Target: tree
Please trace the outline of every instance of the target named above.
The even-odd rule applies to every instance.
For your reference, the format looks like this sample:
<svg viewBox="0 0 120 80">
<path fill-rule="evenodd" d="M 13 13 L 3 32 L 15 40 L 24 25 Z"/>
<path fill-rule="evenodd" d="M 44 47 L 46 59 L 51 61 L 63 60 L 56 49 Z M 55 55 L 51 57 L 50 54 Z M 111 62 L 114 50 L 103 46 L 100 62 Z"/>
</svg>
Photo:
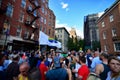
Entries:
<svg viewBox="0 0 120 80">
<path fill-rule="evenodd" d="M 84 40 L 82 39 L 78 40 L 77 38 L 72 38 L 74 37 L 70 38 L 69 37 L 67 45 L 68 49 L 72 50 L 79 51 L 81 47 L 83 50 L 84 46 Z"/>
<path fill-rule="evenodd" d="M 93 41 L 92 44 L 93 48 L 92 46 L 93 50 L 95 50 L 95 51 L 99 49 L 100 50 L 101 49 L 100 42 L 101 41 Z"/>
<path fill-rule="evenodd" d="M 69 50 L 73 50 L 74 48 L 73 38 L 68 37 L 70 38 L 68 38 L 67 46 Z"/>
</svg>

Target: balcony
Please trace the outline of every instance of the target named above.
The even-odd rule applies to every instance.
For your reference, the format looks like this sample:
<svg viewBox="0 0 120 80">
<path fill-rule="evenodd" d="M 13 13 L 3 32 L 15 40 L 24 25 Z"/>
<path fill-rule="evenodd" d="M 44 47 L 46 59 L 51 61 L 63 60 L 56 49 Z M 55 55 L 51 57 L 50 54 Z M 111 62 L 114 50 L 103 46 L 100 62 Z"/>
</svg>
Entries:
<svg viewBox="0 0 120 80">
<path fill-rule="evenodd" d="M 6 13 L 7 9 L 7 4 L 0 3 L 0 14 L 2 14 Z"/>
<path fill-rule="evenodd" d="M 120 36 L 115 36 L 111 39 L 114 41 L 120 41 Z"/>
</svg>

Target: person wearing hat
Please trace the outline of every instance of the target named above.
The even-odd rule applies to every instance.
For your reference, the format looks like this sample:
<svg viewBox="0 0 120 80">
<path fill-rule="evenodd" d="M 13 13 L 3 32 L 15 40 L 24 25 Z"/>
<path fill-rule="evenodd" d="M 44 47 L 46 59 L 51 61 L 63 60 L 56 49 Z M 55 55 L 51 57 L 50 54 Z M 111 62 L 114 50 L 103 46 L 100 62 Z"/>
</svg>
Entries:
<svg viewBox="0 0 120 80">
<path fill-rule="evenodd" d="M 54 69 L 49 70 L 46 74 L 46 80 L 71 80 L 69 76 L 70 76 L 70 71 L 66 69 L 61 67 L 60 61 L 60 57 L 56 56 L 55 56 L 53 60 L 54 64 Z"/>
</svg>

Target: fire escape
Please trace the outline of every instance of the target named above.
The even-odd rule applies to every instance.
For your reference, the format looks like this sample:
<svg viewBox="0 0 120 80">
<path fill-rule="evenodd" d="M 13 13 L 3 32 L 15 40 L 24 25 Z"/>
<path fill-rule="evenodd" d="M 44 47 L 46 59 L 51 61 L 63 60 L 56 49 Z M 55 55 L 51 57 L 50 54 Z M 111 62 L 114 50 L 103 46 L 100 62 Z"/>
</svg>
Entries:
<svg viewBox="0 0 120 80">
<path fill-rule="evenodd" d="M 37 11 L 41 6 L 40 5 L 40 1 L 38 0 L 29 0 L 29 2 L 35 7 L 29 6 L 28 6 L 26 11 L 27 11 L 28 14 L 34 17 L 30 22 L 30 20 L 26 20 L 25 23 L 25 25 L 33 28 L 33 30 L 31 34 L 30 34 L 28 38 L 29 40 L 33 40 L 34 34 L 38 28 L 37 24 L 34 24 L 35 21 L 39 18 L 40 18 L 40 13 L 39 15 Z"/>
</svg>

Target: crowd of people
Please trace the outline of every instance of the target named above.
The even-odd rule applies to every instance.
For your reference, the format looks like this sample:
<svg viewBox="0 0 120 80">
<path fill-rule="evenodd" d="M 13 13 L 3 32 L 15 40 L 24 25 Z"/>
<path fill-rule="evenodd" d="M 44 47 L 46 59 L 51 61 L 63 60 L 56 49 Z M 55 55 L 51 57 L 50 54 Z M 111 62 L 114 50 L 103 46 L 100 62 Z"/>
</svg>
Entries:
<svg viewBox="0 0 120 80">
<path fill-rule="evenodd" d="M 79 52 L 74 51 L 74 50 L 64 53 L 57 49 L 58 50 L 51 49 L 50 51 L 41 53 L 40 50 L 34 51 L 4 51 L 0 52 L 0 80 L 97 80 L 93 78 L 97 78 L 100 80 L 120 80 L 120 55 L 110 55 L 104 52 L 95 51 L 91 51 L 89 48 L 86 52 L 79 51 Z"/>
</svg>

